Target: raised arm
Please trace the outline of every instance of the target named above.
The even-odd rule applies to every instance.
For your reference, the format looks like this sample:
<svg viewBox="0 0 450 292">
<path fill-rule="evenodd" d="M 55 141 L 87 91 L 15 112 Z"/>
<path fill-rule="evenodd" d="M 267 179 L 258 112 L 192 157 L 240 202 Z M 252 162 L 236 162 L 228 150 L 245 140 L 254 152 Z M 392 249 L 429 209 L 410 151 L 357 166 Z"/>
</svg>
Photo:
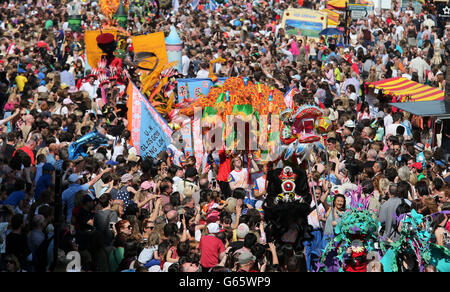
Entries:
<svg viewBox="0 0 450 292">
<path fill-rule="evenodd" d="M 8 123 L 9 121 L 13 119 L 18 115 L 19 115 L 20 111 L 18 108 L 14 113 L 14 114 L 10 116 L 5 119 L 0 121 L 0 125 Z"/>
<path fill-rule="evenodd" d="M 272 256 L 272 264 L 275 265 L 279 265 L 279 262 L 277 254 L 275 244 L 271 242 L 270 244 L 269 242 L 269 248 L 271 252 Z"/>
<path fill-rule="evenodd" d="M 155 204 L 155 207 L 150 217 L 150 221 L 152 221 L 154 222 L 158 216 L 161 208 L 162 206 L 162 200 L 159 196 Z"/>
<path fill-rule="evenodd" d="M 243 203 L 241 199 L 240 199 L 236 201 L 236 218 L 234 223 L 231 227 L 233 230 L 238 228 L 239 222 L 239 221 L 242 210 L 242 205 Z"/>
<path fill-rule="evenodd" d="M 93 186 L 103 175 L 104 174 L 105 174 L 111 171 L 111 168 L 106 168 L 108 169 L 103 170 L 100 174 L 95 176 L 95 178 L 88 182 L 89 187 Z"/>
</svg>

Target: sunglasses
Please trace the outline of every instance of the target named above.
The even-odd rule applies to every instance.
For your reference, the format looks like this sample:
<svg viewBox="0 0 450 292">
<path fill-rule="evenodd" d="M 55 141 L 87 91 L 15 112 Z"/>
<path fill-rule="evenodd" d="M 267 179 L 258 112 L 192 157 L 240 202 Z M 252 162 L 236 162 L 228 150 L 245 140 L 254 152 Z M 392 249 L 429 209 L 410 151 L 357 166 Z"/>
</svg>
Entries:
<svg viewBox="0 0 450 292">
<path fill-rule="evenodd" d="M 126 228 L 130 230 L 133 228 L 130 224 L 129 226 L 125 227 Z"/>
<path fill-rule="evenodd" d="M 5 262 L 4 260 L 5 264 L 14 264 L 16 263 L 12 260 L 5 260 Z"/>
<path fill-rule="evenodd" d="M 154 228 L 154 226 L 146 226 L 145 229 L 148 229 L 153 230 Z"/>
</svg>

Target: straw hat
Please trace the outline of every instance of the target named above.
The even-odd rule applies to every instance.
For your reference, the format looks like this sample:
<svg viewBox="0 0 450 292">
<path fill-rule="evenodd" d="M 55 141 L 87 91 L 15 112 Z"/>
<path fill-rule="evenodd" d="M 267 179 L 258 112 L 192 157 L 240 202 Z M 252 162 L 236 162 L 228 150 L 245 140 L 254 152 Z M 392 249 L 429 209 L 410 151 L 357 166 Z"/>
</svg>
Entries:
<svg viewBox="0 0 450 292">
<path fill-rule="evenodd" d="M 138 162 L 140 159 L 140 157 L 136 155 L 136 154 L 132 152 L 132 153 L 129 154 L 127 158 L 127 162 L 128 161 Z"/>
</svg>

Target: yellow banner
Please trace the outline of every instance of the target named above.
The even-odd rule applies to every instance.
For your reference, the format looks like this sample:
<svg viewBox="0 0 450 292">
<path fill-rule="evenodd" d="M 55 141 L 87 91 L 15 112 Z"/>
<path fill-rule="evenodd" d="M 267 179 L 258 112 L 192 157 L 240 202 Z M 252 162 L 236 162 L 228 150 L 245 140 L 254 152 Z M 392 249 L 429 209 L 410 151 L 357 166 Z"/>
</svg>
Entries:
<svg viewBox="0 0 450 292">
<path fill-rule="evenodd" d="M 168 62 L 168 60 L 166 48 L 164 34 L 163 32 L 154 33 L 145 35 L 135 36 L 132 37 L 132 42 L 135 54 L 142 52 L 153 52 L 159 59 L 159 63 L 155 70 L 162 69 Z M 147 60 L 150 62 L 141 62 L 140 66 L 151 69 L 154 65 L 156 61 L 154 57 Z"/>
<path fill-rule="evenodd" d="M 98 48 L 96 39 L 98 35 L 99 35 L 103 32 L 104 33 L 109 33 L 113 34 L 116 39 L 117 33 L 117 31 L 113 30 L 103 30 L 101 33 L 99 29 L 95 31 L 85 31 L 85 38 L 86 52 L 87 60 L 90 66 L 93 68 L 97 67 L 97 65 L 101 58 L 102 54 L 102 49 Z"/>
</svg>

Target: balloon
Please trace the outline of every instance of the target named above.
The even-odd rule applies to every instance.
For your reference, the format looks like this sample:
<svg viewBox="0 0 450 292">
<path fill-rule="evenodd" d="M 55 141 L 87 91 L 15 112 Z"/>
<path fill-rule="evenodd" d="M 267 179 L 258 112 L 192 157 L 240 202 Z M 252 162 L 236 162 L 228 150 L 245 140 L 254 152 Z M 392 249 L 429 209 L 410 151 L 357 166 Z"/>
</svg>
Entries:
<svg viewBox="0 0 450 292">
<path fill-rule="evenodd" d="M 94 148 L 95 149 L 101 146 L 108 146 L 108 139 L 103 135 L 95 131 L 85 135 L 76 141 L 70 144 L 68 149 L 69 155 L 69 160 L 74 160 L 78 158 L 80 156 L 85 157 L 89 156 L 83 150 L 82 146 L 86 144 L 91 144 Z"/>
</svg>

